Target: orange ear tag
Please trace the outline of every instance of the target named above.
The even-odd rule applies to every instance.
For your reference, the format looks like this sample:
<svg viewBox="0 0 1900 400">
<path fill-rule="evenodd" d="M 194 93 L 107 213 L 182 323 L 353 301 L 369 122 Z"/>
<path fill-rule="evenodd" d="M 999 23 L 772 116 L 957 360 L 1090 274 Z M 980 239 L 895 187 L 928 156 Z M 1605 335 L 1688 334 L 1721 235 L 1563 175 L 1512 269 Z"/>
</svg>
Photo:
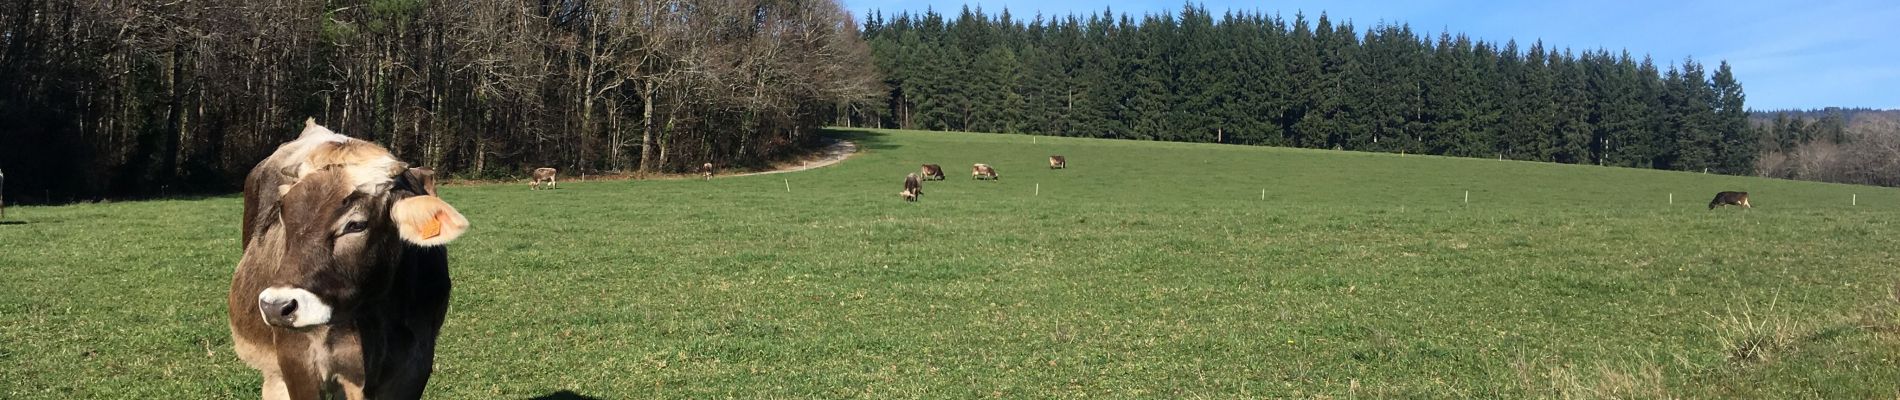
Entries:
<svg viewBox="0 0 1900 400">
<path fill-rule="evenodd" d="M 432 239 L 441 235 L 442 227 L 442 220 L 448 217 L 444 213 L 439 211 L 434 217 L 426 221 L 420 228 L 418 232 L 423 239 Z"/>
</svg>

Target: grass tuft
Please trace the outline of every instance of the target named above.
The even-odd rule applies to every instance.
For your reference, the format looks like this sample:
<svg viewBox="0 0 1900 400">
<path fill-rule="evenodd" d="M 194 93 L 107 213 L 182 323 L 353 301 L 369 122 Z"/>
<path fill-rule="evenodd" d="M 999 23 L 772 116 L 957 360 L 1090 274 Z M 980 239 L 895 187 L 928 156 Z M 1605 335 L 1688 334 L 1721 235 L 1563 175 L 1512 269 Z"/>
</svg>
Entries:
<svg viewBox="0 0 1900 400">
<path fill-rule="evenodd" d="M 1756 312 L 1751 304 L 1744 302 L 1740 311 L 1729 308 L 1720 316 L 1710 314 L 1714 319 L 1710 329 L 1715 332 L 1729 361 L 1739 363 L 1765 363 L 1781 352 L 1790 351 L 1803 334 L 1801 329 L 1788 316 L 1775 314 L 1775 305 L 1780 296 L 1774 296 L 1764 311 Z"/>
</svg>

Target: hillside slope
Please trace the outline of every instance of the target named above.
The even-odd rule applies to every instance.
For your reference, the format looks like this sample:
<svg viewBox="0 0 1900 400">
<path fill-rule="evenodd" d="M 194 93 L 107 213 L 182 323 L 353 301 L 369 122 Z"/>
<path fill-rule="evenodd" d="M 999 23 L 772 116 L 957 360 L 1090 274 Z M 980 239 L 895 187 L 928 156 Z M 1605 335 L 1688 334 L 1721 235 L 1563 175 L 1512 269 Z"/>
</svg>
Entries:
<svg viewBox="0 0 1900 400">
<path fill-rule="evenodd" d="M 442 398 L 526 398 L 562 393 L 596 397 L 1402 397 L 1889 397 L 1900 371 L 1900 307 L 1892 297 L 1900 246 L 1900 191 L 1882 188 L 1574 165 L 1234 146 L 955 133 L 840 131 L 864 151 L 842 164 L 803 172 L 710 180 L 564 182 L 557 191 L 530 191 L 521 185 L 454 186 L 444 194 L 476 224 L 451 250 L 457 287 L 430 394 Z M 0 242 L 0 364 L 0 398 L 254 397 L 258 378 L 232 356 L 222 306 L 237 248 L 238 198 L 11 208 Z M 922 202 L 900 202 L 901 178 L 922 163 L 943 164 L 950 180 L 926 183 Z M 1707 199 L 1717 190 L 1749 190 L 1755 209 L 1706 210 Z M 996 165 L 1001 181 L 971 181 L 969 163 Z M 1047 170 L 1050 154 L 1066 155 L 1070 169 Z"/>
</svg>

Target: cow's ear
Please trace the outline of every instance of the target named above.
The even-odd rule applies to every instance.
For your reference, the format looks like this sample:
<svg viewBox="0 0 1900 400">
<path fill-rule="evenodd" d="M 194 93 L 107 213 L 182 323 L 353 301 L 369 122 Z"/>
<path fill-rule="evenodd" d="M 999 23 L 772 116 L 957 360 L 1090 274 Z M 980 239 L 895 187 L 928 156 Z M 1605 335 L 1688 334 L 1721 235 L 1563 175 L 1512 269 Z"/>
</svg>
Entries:
<svg viewBox="0 0 1900 400">
<path fill-rule="evenodd" d="M 401 238 L 405 241 L 416 245 L 432 247 L 447 244 L 466 232 L 469 227 L 469 221 L 449 204 L 434 196 L 423 195 L 405 198 L 396 202 L 391 208 L 390 217 L 397 226 Z"/>
<path fill-rule="evenodd" d="M 407 188 L 416 194 L 421 195 L 433 195 L 437 193 L 437 186 L 433 170 L 425 167 L 414 167 L 406 169 L 395 178 L 401 180 L 401 185 Z"/>
</svg>

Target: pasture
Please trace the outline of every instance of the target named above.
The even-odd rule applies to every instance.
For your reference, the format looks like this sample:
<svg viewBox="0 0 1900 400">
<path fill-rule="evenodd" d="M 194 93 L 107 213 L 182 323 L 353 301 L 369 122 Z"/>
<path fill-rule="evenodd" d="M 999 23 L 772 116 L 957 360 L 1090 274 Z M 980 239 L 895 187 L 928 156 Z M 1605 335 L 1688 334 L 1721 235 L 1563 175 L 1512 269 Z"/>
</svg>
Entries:
<svg viewBox="0 0 1900 400">
<path fill-rule="evenodd" d="M 429 393 L 435 398 L 910 398 L 1547 397 L 1840 398 L 1893 397 L 1900 382 L 1900 269 L 1900 190 L 1604 167 L 1272 148 L 976 134 L 841 130 L 833 133 L 858 142 L 863 152 L 838 165 L 796 173 L 697 180 L 561 182 L 556 190 L 530 191 L 525 183 L 448 186 L 443 193 L 475 226 L 451 247 L 455 292 Z M 259 377 L 232 354 L 223 301 L 238 258 L 240 199 L 232 197 L 13 208 L 0 228 L 0 398 L 242 398 L 256 396 Z M 903 177 L 925 163 L 943 164 L 949 180 L 925 182 L 921 202 L 899 200 Z M 1711 195 L 1721 190 L 1748 190 L 1754 209 L 1705 210 Z M 972 181 L 966 171 L 978 161 L 996 166 L 1000 181 Z M 1066 155 L 1069 169 L 1049 170 L 1050 154 Z"/>
</svg>

